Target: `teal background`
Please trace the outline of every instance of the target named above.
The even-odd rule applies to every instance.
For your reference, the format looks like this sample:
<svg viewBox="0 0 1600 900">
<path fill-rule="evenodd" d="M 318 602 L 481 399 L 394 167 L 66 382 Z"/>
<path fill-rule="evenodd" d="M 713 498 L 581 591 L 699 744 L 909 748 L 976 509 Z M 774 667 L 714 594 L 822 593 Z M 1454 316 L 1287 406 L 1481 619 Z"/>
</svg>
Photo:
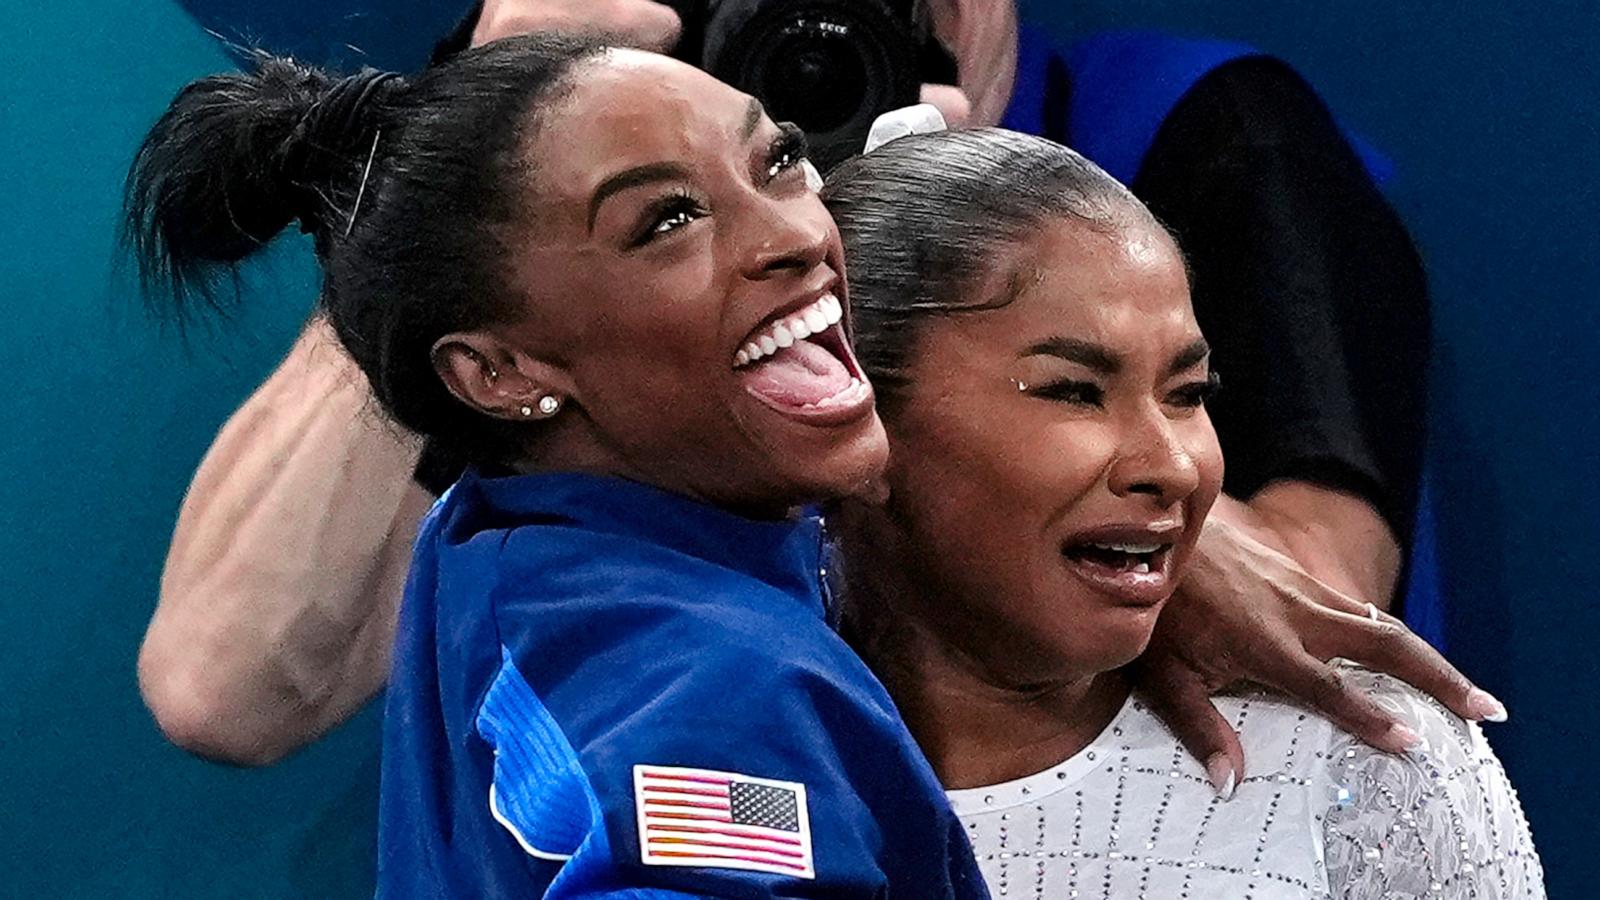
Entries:
<svg viewBox="0 0 1600 900">
<path fill-rule="evenodd" d="M 114 271 L 114 231 L 122 175 L 138 139 L 182 83 L 229 65 L 216 44 L 168 2 L 34 4 L 0 0 L 0 210 L 0 304 L 6 326 L 0 344 L 0 509 L 7 510 L 0 534 L 0 898 L 339 898 L 371 895 L 377 771 L 377 718 L 371 712 L 321 745 L 270 771 L 242 772 L 203 763 L 165 745 L 139 702 L 134 671 L 138 642 L 154 603 L 165 545 L 189 476 L 219 424 L 283 353 L 314 298 L 315 282 L 298 246 L 256 270 L 250 308 L 225 329 L 197 330 L 185 341 L 146 320 L 126 273 Z"/>
<path fill-rule="evenodd" d="M 272 770 L 242 772 L 198 762 L 165 745 L 139 703 L 133 672 L 138 640 L 152 608 L 165 544 L 185 485 L 216 427 L 286 349 L 316 289 L 303 246 L 293 239 L 252 272 L 246 307 L 232 322 L 180 338 L 145 319 L 126 273 L 113 268 L 115 216 L 122 174 L 139 137 L 183 82 L 229 65 L 219 47 L 173 2 L 0 4 L 0 303 L 8 328 L 0 346 L 0 507 L 8 511 L 0 553 L 0 898 L 338 898 L 370 895 L 377 758 L 375 711 Z M 1552 898 L 1587 898 L 1584 858 L 1600 837 L 1591 808 L 1600 788 L 1593 633 L 1600 629 L 1600 572 L 1591 561 L 1600 530 L 1600 393 L 1594 373 L 1600 313 L 1600 227 L 1595 216 L 1600 143 L 1600 75 L 1590 51 L 1600 36 L 1600 8 L 1592 2 L 1505 3 L 1239 0 L 1032 0 L 1023 9 L 1064 36 L 1096 27 L 1146 25 L 1248 40 L 1295 61 L 1351 125 L 1393 157 L 1402 171 L 1393 196 L 1419 237 L 1434 281 L 1438 346 L 1433 423 L 1454 655 L 1512 707 L 1513 721 L 1492 734 L 1520 787 L 1549 871 Z M 331 1 L 294 7 L 295 21 L 232 31 L 282 40 L 317 19 L 347 30 L 298 44 L 309 53 L 354 42 L 380 64 L 413 63 L 455 11 L 448 3 Z M 192 1 L 212 26 L 267 4 Z"/>
</svg>

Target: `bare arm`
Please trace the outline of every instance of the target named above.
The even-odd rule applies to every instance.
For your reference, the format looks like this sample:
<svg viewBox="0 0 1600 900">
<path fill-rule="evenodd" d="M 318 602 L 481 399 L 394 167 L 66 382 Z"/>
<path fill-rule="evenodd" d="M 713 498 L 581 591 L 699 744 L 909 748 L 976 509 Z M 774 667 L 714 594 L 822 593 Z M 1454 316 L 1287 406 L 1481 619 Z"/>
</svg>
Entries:
<svg viewBox="0 0 1600 900">
<path fill-rule="evenodd" d="M 1353 495 L 1301 481 L 1284 481 L 1269 483 L 1246 504 L 1224 501 L 1222 514 L 1235 513 L 1238 519 L 1253 519 L 1277 538 L 1278 547 L 1304 567 L 1310 575 L 1337 591 L 1388 611 L 1400 573 L 1402 554 L 1400 545 L 1381 515 L 1368 502 Z"/>
<path fill-rule="evenodd" d="M 183 503 L 164 572 L 159 602 L 140 651 L 139 676 L 142 693 L 161 728 L 174 743 L 202 756 L 245 765 L 269 764 L 346 719 L 380 688 L 386 676 L 397 611 L 416 528 L 431 499 L 410 480 L 420 452 L 416 443 L 379 418 L 364 378 L 320 318 L 308 327 L 279 368 L 227 422 L 202 463 Z"/>
</svg>

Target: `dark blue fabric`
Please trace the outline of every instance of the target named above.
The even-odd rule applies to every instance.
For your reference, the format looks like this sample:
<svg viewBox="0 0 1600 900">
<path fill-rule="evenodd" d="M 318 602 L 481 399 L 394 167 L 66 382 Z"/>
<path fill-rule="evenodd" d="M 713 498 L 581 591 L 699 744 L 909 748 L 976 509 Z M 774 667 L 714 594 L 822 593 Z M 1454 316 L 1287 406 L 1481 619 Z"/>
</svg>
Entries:
<svg viewBox="0 0 1600 900">
<path fill-rule="evenodd" d="M 1125 184 L 1133 183 L 1164 122 L 1189 91 L 1208 74 L 1234 60 L 1260 55 L 1259 51 L 1243 43 L 1183 38 L 1152 32 L 1106 32 L 1086 38 L 1061 51 L 1041 32 L 1024 26 L 1020 33 L 1018 74 L 1011 102 L 1001 123 L 1003 127 L 1048 137 L 1073 147 Z M 1430 494 L 1425 488 L 1419 500 L 1402 593 L 1404 616 L 1409 626 L 1436 647 L 1445 648 L 1444 607 Z M 1395 175 L 1394 165 L 1370 144 L 1346 129 L 1345 134 L 1375 182 L 1382 186 Z"/>
<path fill-rule="evenodd" d="M 431 511 L 419 537 L 401 619 L 385 725 L 379 877 L 382 897 L 660 897 L 659 891 L 722 897 L 982 898 L 987 896 L 958 820 L 882 687 L 824 620 L 820 529 L 817 520 L 753 521 L 642 485 L 572 473 L 489 479 L 470 472 Z M 814 880 L 735 870 L 646 866 L 641 863 L 631 776 L 636 764 L 714 769 L 806 784 L 817 875 Z M 568 785 L 509 798 L 527 831 L 561 844 L 540 848 L 551 860 L 527 852 L 490 811 L 496 754 L 477 728 L 493 685 L 491 716 L 526 719 L 537 744 L 518 747 L 517 776 L 501 778 L 496 791 L 539 781 L 531 767 L 549 766 L 548 778 Z M 559 805 L 564 792 L 571 805 L 543 832 L 526 815 Z M 573 823 L 590 815 L 590 803 L 601 824 L 575 847 Z M 548 724 L 556 726 L 582 771 L 576 778 Z M 503 675 L 508 662 L 531 691 L 534 703 Z"/>
<path fill-rule="evenodd" d="M 1259 50 L 1239 42 L 1185 38 L 1145 31 L 1106 31 L 1081 40 L 1060 51 L 1044 33 L 1024 26 L 1019 37 L 1019 70 L 1014 94 L 1001 126 L 1050 138 L 1072 146 L 1124 184 L 1132 184 L 1163 123 L 1182 98 L 1205 76 L 1231 61 L 1262 55 Z M 1386 184 L 1396 174 L 1392 162 L 1366 140 L 1346 129 L 1346 135 L 1377 184 Z M 1056 89 L 1051 72 L 1058 67 L 1064 75 Z"/>
</svg>

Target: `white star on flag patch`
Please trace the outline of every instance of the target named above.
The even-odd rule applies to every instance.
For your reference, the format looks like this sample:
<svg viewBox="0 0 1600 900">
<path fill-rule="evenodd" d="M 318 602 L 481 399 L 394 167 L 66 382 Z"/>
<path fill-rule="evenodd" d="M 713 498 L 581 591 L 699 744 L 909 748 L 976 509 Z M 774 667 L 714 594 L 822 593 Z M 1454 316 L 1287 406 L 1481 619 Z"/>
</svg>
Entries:
<svg viewBox="0 0 1600 900">
<path fill-rule="evenodd" d="M 815 874 L 805 786 L 800 783 L 760 778 L 732 772 L 636 764 L 633 770 L 642 862 L 647 865 L 709 867 L 759 871 L 813 879 Z"/>
</svg>

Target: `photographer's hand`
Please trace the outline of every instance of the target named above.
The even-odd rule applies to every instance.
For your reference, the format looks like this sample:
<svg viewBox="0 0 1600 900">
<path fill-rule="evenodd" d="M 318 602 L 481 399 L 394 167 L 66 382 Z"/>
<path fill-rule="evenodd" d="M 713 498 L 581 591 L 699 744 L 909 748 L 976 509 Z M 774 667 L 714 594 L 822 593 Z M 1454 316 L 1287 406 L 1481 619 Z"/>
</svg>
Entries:
<svg viewBox="0 0 1600 900">
<path fill-rule="evenodd" d="M 949 128 L 960 128 L 968 125 L 971 118 L 972 106 L 969 98 L 959 86 L 926 83 L 921 86 L 920 102 L 931 105 L 938 109 Z"/>
<path fill-rule="evenodd" d="M 648 0 L 485 0 L 472 39 L 473 47 L 499 39 L 537 31 L 558 30 L 600 32 L 617 36 L 639 48 L 659 52 L 668 52 L 675 46 L 681 34 L 682 24 L 676 12 L 665 4 Z"/>
</svg>

